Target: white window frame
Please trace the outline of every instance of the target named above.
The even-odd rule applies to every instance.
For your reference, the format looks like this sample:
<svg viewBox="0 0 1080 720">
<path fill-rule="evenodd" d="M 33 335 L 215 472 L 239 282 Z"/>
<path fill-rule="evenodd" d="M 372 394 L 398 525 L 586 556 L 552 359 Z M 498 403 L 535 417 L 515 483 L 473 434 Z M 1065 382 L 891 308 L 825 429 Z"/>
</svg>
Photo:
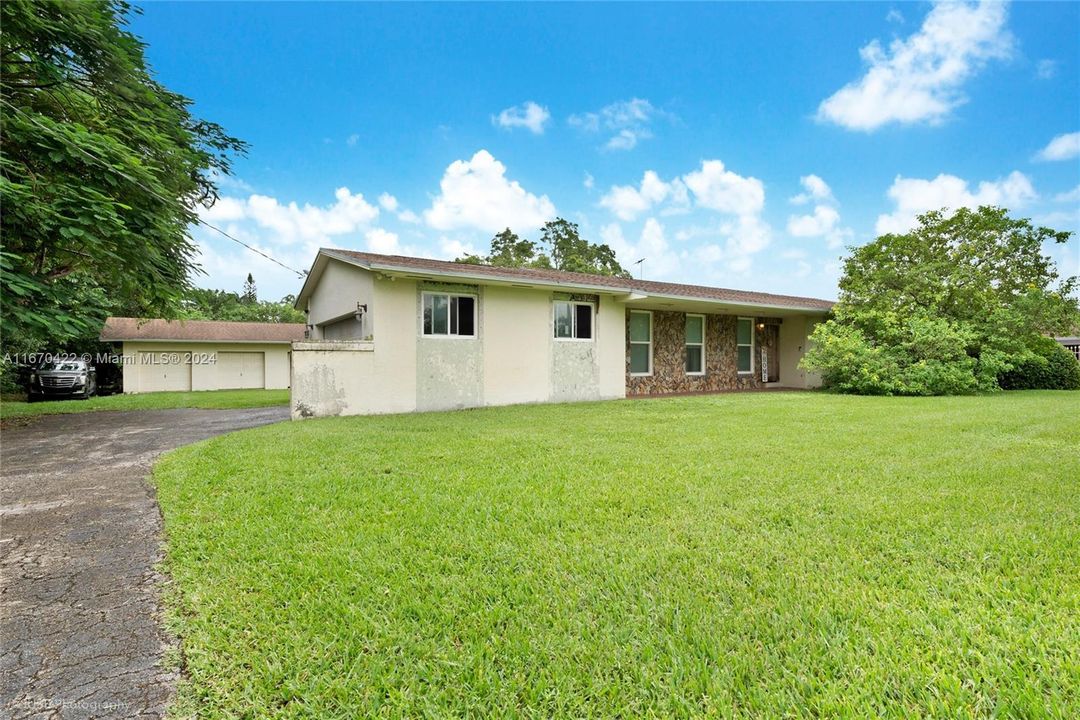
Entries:
<svg viewBox="0 0 1080 720">
<path fill-rule="evenodd" d="M 755 358 L 754 358 L 756 343 L 756 329 L 754 319 L 749 317 L 738 317 L 737 322 L 744 320 L 750 322 L 750 369 L 745 371 L 738 369 L 738 348 L 747 346 L 738 342 L 738 325 L 736 328 L 736 366 L 738 375 L 753 375 L 755 371 Z"/>
<path fill-rule="evenodd" d="M 557 299 L 552 301 L 551 323 L 554 340 L 562 342 L 594 342 L 596 335 L 596 309 L 593 302 L 582 301 L 560 300 Z M 587 338 L 580 338 L 576 337 L 577 324 L 577 316 L 576 311 L 572 311 L 571 316 L 571 337 L 560 337 L 556 335 L 556 306 L 559 304 L 565 304 L 570 305 L 572 309 L 576 306 L 586 306 L 590 308 L 590 326 L 591 336 Z"/>
<path fill-rule="evenodd" d="M 478 338 L 478 323 L 479 301 L 478 295 L 469 293 L 453 292 L 423 291 L 419 311 L 420 319 L 420 336 L 427 339 L 444 339 L 457 340 L 462 339 L 469 340 Z M 450 300 L 454 297 L 465 297 L 473 299 L 473 333 L 468 335 L 450 333 Z M 430 296 L 447 296 L 447 333 L 426 333 L 424 326 L 424 311 L 426 300 Z"/>
<path fill-rule="evenodd" d="M 701 328 L 702 330 L 700 343 L 690 343 L 684 338 L 684 348 L 695 347 L 700 347 L 701 351 L 701 370 L 696 372 L 685 371 L 686 362 L 684 357 L 684 371 L 687 376 L 704 376 L 706 373 L 706 344 L 707 324 L 706 315 L 702 314 L 686 313 L 685 317 L 688 319 L 692 317 L 696 317 L 701 319 Z"/>
<path fill-rule="evenodd" d="M 630 372 L 630 377 L 645 377 L 652 376 L 654 371 L 653 350 L 654 337 L 653 318 L 653 312 L 648 310 L 630 310 L 630 314 L 646 314 L 649 319 L 649 329 L 648 354 L 649 367 L 648 372 Z M 628 327 L 628 342 L 631 346 L 635 345 L 642 345 L 647 343 L 636 342 L 630 339 Z"/>
</svg>

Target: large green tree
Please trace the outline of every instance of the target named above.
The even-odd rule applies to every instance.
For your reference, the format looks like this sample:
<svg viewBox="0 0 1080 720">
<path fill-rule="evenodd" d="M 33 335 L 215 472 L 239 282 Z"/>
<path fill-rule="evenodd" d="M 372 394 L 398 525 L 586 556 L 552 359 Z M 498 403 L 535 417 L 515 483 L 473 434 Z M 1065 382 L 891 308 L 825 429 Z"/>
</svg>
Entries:
<svg viewBox="0 0 1080 720">
<path fill-rule="evenodd" d="M 886 234 L 852 252 L 845 265 L 833 318 L 817 327 L 813 335 L 814 345 L 804 360 L 805 367 L 823 372 L 825 383 L 844 391 L 881 394 L 952 394 L 997 389 L 999 376 L 1028 360 L 1044 335 L 1067 332 L 1078 323 L 1077 277 L 1061 278 L 1052 259 L 1045 254 L 1045 246 L 1067 242 L 1071 234 L 1033 225 L 1029 220 L 1012 218 L 1004 208 L 982 207 L 976 210 L 936 211 L 919 216 L 919 225 L 907 234 Z"/>
<path fill-rule="evenodd" d="M 262 301 L 224 290 L 196 288 L 191 288 L 186 292 L 178 316 L 185 319 L 260 322 L 301 323 L 306 322 L 304 313 L 293 307 L 294 297 L 289 295 L 276 302 L 272 301 Z"/>
<path fill-rule="evenodd" d="M 485 256 L 471 254 L 458 258 L 457 262 L 489 265 L 501 267 L 551 268 L 568 271 L 630 278 L 630 274 L 618 263 L 614 252 L 607 244 L 594 244 L 581 237 L 578 225 L 562 218 L 557 218 L 543 225 L 539 242 L 523 239 L 508 228 L 493 237 L 489 254 Z"/>
<path fill-rule="evenodd" d="M 165 88 L 153 78 L 144 58 L 142 42 L 124 28 L 131 9 L 123 0 L 4 0 L 0 5 L 0 103 L 3 143 L 0 159 L 0 200 L 4 209 L 0 223 L 0 280 L 4 306 L 0 327 L 5 351 L 41 350 L 95 334 L 106 313 L 175 316 L 196 266 L 196 249 L 188 233 L 200 204 L 211 204 L 217 197 L 215 178 L 229 170 L 229 157 L 245 147 L 215 124 L 192 116 L 188 99 Z"/>
</svg>

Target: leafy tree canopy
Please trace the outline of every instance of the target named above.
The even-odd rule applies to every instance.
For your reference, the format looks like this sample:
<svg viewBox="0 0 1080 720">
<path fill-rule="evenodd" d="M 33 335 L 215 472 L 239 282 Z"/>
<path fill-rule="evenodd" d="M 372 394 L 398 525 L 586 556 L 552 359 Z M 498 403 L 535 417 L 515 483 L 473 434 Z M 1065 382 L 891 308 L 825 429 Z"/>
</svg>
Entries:
<svg viewBox="0 0 1080 720">
<path fill-rule="evenodd" d="M 545 223 L 542 229 L 540 239 L 536 242 L 521 238 L 508 228 L 494 236 L 488 256 L 468 255 L 458 258 L 456 262 L 504 267 L 547 268 L 592 274 L 622 277 L 630 277 L 629 273 L 619 264 L 612 249 L 607 244 L 593 244 L 580 237 L 578 225 L 561 218 Z"/>
<path fill-rule="evenodd" d="M 825 383 L 845 391 L 882 394 L 949 394 L 998 389 L 998 376 L 1030 358 L 1041 336 L 1067 332 L 1078 323 L 1077 277 L 1061 279 L 1051 258 L 1044 254 L 1044 245 L 1067 242 L 1071 234 L 1035 226 L 1025 219 L 1012 219 L 1004 209 L 983 206 L 977 210 L 935 211 L 919 216 L 919 226 L 906 234 L 887 234 L 852 252 L 845 265 L 834 317 L 814 330 L 814 346 L 803 361 L 806 368 L 822 371 Z"/>
<path fill-rule="evenodd" d="M 302 323 L 306 321 L 304 314 L 293 307 L 294 296 L 287 296 L 276 302 L 247 299 L 245 295 L 223 290 L 195 288 L 191 288 L 185 294 L 179 316 L 185 319 L 260 322 Z"/>
<path fill-rule="evenodd" d="M 142 42 L 124 28 L 130 8 L 123 0 L 56 1 L 8 0 L 0 4 L 0 99 L 2 103 L 4 147 L 0 165 L 0 200 L 5 208 L 0 220 L 0 285 L 5 299 L 0 327 L 6 352 L 26 352 L 96 334 L 103 316 L 110 314 L 174 316 L 196 266 L 196 248 L 187 234 L 199 206 L 216 200 L 215 177 L 229 171 L 229 157 L 246 147 L 217 125 L 191 116 L 188 99 L 155 82 L 144 59 Z"/>
</svg>

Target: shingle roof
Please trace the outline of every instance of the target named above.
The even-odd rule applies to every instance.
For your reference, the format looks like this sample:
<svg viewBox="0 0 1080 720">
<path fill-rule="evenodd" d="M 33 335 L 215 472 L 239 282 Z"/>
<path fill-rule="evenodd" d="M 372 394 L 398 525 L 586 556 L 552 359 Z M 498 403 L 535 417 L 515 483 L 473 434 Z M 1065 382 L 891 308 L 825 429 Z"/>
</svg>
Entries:
<svg viewBox="0 0 1080 720">
<path fill-rule="evenodd" d="M 147 319 L 143 318 L 109 317 L 100 334 L 101 341 L 148 340 L 169 340 L 199 342 L 258 342 L 283 343 L 304 339 L 305 324 L 289 323 L 237 322 L 217 321 Z"/>
<path fill-rule="evenodd" d="M 323 249 L 325 253 L 351 259 L 364 266 L 380 269 L 395 268 L 440 274 L 468 275 L 496 280 L 516 281 L 532 281 L 548 284 L 558 284 L 573 287 L 602 287 L 618 291 L 642 293 L 737 304 L 783 307 L 829 311 L 834 303 L 828 300 L 703 286 L 622 278 L 546 269 L 508 268 L 457 263 L 423 258 L 332 249 Z"/>
</svg>

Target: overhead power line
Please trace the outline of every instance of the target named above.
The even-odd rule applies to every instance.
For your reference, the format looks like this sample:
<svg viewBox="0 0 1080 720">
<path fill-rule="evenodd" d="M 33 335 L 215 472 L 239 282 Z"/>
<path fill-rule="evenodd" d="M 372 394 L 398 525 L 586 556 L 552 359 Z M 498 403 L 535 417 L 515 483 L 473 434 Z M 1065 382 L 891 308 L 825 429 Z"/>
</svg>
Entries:
<svg viewBox="0 0 1080 720">
<path fill-rule="evenodd" d="M 196 215 L 195 222 L 217 233 L 256 254 L 295 274 L 301 278 L 305 277 L 306 273 L 289 266 L 265 252 L 239 239 L 211 223 Z M 79 153 L 113 173 L 119 175 L 149 194 L 166 203 L 171 201 L 136 179 L 112 166 L 105 160 L 94 155 L 83 148 L 76 146 L 75 148 Z M 65 140 L 54 133 L 53 129 L 43 124 L 6 100 L 0 98 L 0 102 L 21 116 L 41 129 L 51 134 L 54 138 Z"/>
</svg>

